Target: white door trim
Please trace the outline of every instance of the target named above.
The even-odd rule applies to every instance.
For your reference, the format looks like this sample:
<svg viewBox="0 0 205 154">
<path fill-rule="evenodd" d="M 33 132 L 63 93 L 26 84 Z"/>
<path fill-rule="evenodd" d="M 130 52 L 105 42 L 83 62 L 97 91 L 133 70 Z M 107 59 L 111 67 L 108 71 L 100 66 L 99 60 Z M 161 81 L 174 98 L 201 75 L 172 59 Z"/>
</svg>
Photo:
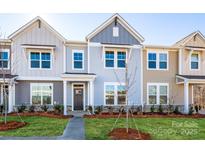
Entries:
<svg viewBox="0 0 205 154">
<path fill-rule="evenodd" d="M 83 88 L 83 111 L 85 111 L 85 83 L 71 83 L 72 87 L 72 92 L 71 96 L 72 98 L 72 111 L 74 111 L 74 85 L 83 85 L 82 90 Z M 78 88 L 80 88 L 79 86 Z"/>
</svg>

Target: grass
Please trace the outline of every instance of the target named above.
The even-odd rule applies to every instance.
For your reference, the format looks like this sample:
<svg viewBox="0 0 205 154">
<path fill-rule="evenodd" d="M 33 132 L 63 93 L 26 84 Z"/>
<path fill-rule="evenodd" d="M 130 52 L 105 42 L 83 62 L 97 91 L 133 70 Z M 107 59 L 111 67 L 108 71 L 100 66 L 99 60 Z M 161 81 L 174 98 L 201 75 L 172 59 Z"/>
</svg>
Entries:
<svg viewBox="0 0 205 154">
<path fill-rule="evenodd" d="M 135 118 L 135 123 L 139 130 L 143 132 L 150 133 L 152 138 L 152 139 L 159 140 L 167 139 L 168 140 L 192 140 L 205 139 L 205 119 L 201 118 L 197 119 L 185 118 Z M 113 126 L 116 119 L 112 118 L 102 119 L 87 119 L 89 118 L 85 119 L 85 125 L 86 139 L 91 139 L 102 140 L 109 139 L 108 135 L 107 135 L 111 130 Z M 116 126 L 118 128 L 125 128 L 126 120 L 125 118 L 120 118 Z M 130 127 L 135 128 L 135 126 L 133 120 L 134 119 L 130 119 Z"/>
<path fill-rule="evenodd" d="M 45 117 L 35 116 L 26 116 L 21 118 L 29 124 L 19 129 L 18 129 L 6 131 L 0 131 L 0 136 L 17 136 L 21 137 L 38 136 L 57 136 L 62 135 L 63 132 L 67 124 L 68 120 L 66 119 L 49 118 Z M 8 121 L 20 121 L 19 117 L 15 116 L 9 116 L 8 119 Z M 1 117 L 0 121 L 3 121 L 3 118 Z"/>
</svg>

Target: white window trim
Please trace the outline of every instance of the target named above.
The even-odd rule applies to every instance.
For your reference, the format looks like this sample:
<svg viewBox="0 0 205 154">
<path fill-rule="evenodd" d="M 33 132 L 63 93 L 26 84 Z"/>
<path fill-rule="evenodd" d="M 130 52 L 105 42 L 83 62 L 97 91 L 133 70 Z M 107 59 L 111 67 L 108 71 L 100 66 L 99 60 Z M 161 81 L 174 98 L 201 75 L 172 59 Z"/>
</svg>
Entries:
<svg viewBox="0 0 205 154">
<path fill-rule="evenodd" d="M 72 70 L 84 70 L 84 50 L 73 49 L 72 52 Z M 74 53 L 82 53 L 82 68 L 74 68 Z"/>
<path fill-rule="evenodd" d="M 117 98 L 118 100 L 118 93 L 117 95 L 118 90 L 117 92 L 117 86 L 123 85 L 124 87 L 125 85 L 125 83 L 121 83 L 121 84 L 117 82 L 104 82 L 104 106 L 125 106 L 123 105 L 118 105 Z M 114 104 L 113 105 L 111 104 L 106 104 L 106 86 L 107 86 L 110 85 L 114 86 Z"/>
<path fill-rule="evenodd" d="M 104 56 L 104 69 L 119 69 L 120 71 L 120 69 L 124 70 L 126 68 L 118 67 L 117 64 L 118 58 L 117 57 L 117 53 L 120 52 L 125 52 L 126 53 L 126 57 L 125 62 L 127 63 L 128 56 L 127 52 L 128 53 L 127 49 L 113 48 L 105 48 L 104 51 L 103 56 L 104 54 L 103 58 Z M 114 67 L 106 67 L 106 53 L 107 51 L 111 51 L 114 52 Z"/>
<path fill-rule="evenodd" d="M 32 70 L 52 70 L 53 60 L 53 53 L 50 51 L 42 51 L 44 52 L 40 51 L 36 50 L 37 51 L 32 50 L 34 51 L 29 51 L 29 69 Z M 40 54 L 40 60 L 39 58 L 40 64 L 40 68 L 32 68 L 31 65 L 31 53 L 35 53 L 35 52 Z M 50 68 L 42 68 L 42 64 L 41 55 L 43 53 L 50 53 Z"/>
<path fill-rule="evenodd" d="M 200 52 L 196 52 L 192 51 L 194 52 L 190 52 L 189 57 L 189 70 L 192 71 L 199 71 L 200 69 L 201 60 L 201 56 Z M 197 54 L 198 56 L 198 69 L 192 69 L 191 66 L 191 61 L 192 63 L 191 58 L 192 54 Z"/>
<path fill-rule="evenodd" d="M 160 105 L 160 89 L 159 87 L 162 86 L 167 86 L 167 104 L 161 104 L 162 105 L 168 105 L 169 103 L 169 83 L 147 83 L 147 103 L 145 104 L 150 105 Z M 149 104 L 149 86 L 156 86 L 157 88 L 157 95 L 156 93 L 157 99 L 157 103 L 155 104 Z"/>
<path fill-rule="evenodd" d="M 114 26 L 112 30 L 113 30 L 113 37 L 119 37 L 119 27 L 115 26 Z"/>
<path fill-rule="evenodd" d="M 1 49 L 0 52 L 7 52 L 8 56 L 8 61 L 7 59 L 8 63 L 8 67 L 6 68 L 2 68 L 5 70 L 9 70 L 10 68 L 10 60 L 11 62 L 10 57 L 10 49 Z M 0 68 L 1 70 L 1 66 Z"/>
<path fill-rule="evenodd" d="M 51 86 L 52 88 L 51 102 L 52 103 L 48 105 L 53 105 L 53 96 L 54 92 L 53 94 L 54 90 L 53 87 L 53 83 L 30 83 L 30 104 L 33 105 L 32 102 L 32 92 L 33 86 Z M 41 105 L 43 105 L 42 102 L 43 104 L 42 98 L 41 96 Z"/>
<path fill-rule="evenodd" d="M 168 71 L 169 69 L 169 52 L 167 51 L 160 51 L 162 50 L 158 51 L 157 50 L 155 51 L 150 50 L 148 51 L 147 52 L 147 70 L 155 70 L 164 71 Z M 161 69 L 159 65 L 160 65 L 160 58 L 159 60 L 160 55 L 159 57 L 160 54 L 167 54 L 167 68 L 165 69 Z M 156 54 L 156 68 L 149 68 L 149 53 L 153 53 Z"/>
</svg>

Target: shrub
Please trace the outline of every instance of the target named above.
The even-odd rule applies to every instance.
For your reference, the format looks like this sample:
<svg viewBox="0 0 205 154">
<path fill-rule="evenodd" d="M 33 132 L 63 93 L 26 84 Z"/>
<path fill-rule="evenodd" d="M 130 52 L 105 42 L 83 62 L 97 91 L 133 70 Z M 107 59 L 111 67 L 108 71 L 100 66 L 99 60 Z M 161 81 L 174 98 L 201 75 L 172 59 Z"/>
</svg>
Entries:
<svg viewBox="0 0 205 154">
<path fill-rule="evenodd" d="M 95 109 L 95 114 L 100 114 L 102 112 L 103 108 L 102 106 L 97 106 Z"/>
<path fill-rule="evenodd" d="M 0 113 L 3 113 L 4 107 L 3 105 L 0 105 Z"/>
<path fill-rule="evenodd" d="M 33 105 L 32 104 L 29 108 L 29 112 L 35 112 L 35 106 Z"/>
<path fill-rule="evenodd" d="M 161 115 L 163 112 L 163 108 L 161 104 L 160 103 L 158 110 L 158 111 Z"/>
<path fill-rule="evenodd" d="M 177 106 L 175 106 L 174 113 L 176 114 L 180 114 L 179 107 Z"/>
<path fill-rule="evenodd" d="M 50 107 L 46 105 L 42 105 L 41 108 L 44 112 L 47 112 L 49 108 Z"/>
<path fill-rule="evenodd" d="M 189 111 L 189 115 L 192 115 L 194 112 L 194 107 L 192 106 L 190 106 Z"/>
<path fill-rule="evenodd" d="M 153 113 L 155 112 L 155 106 L 153 104 L 150 108 L 150 112 Z"/>
<path fill-rule="evenodd" d="M 92 106 L 88 106 L 88 111 L 91 113 L 93 113 L 93 109 Z"/>
<path fill-rule="evenodd" d="M 199 106 L 197 105 L 195 105 L 194 108 L 197 114 L 199 111 Z"/>
<path fill-rule="evenodd" d="M 23 103 L 22 105 L 17 107 L 17 111 L 20 113 L 24 112 L 26 108 L 26 107 Z"/>
<path fill-rule="evenodd" d="M 109 114 L 112 114 L 113 112 L 113 107 L 109 106 L 108 109 Z"/>
<path fill-rule="evenodd" d="M 169 104 L 167 109 L 168 113 L 168 114 L 174 112 L 174 106 L 170 104 Z"/>
<path fill-rule="evenodd" d="M 64 106 L 60 104 L 56 104 L 55 106 L 54 104 L 54 112 L 58 114 L 62 114 L 63 112 Z"/>
</svg>

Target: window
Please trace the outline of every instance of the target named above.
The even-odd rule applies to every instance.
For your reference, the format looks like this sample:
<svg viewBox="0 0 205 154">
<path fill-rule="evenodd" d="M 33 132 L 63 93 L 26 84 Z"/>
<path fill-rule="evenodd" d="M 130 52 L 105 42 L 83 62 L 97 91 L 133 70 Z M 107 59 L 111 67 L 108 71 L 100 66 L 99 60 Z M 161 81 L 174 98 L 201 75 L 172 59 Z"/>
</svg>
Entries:
<svg viewBox="0 0 205 154">
<path fill-rule="evenodd" d="M 147 54 L 148 60 L 147 59 L 148 63 L 147 66 L 148 70 L 168 70 L 168 53 L 166 52 L 148 52 L 148 56 Z"/>
<path fill-rule="evenodd" d="M 120 49 L 114 49 L 110 50 L 106 50 L 105 53 L 105 68 L 125 68 L 126 62 L 126 50 Z"/>
<path fill-rule="evenodd" d="M 162 104 L 168 104 L 168 84 L 166 83 L 149 83 L 148 86 L 148 104 L 153 104 L 157 105 Z"/>
<path fill-rule="evenodd" d="M 149 104 L 157 104 L 157 86 L 153 85 L 151 86 L 149 86 Z"/>
<path fill-rule="evenodd" d="M 111 84 L 106 84 L 105 87 L 105 105 L 125 105 L 126 103 L 126 94 L 125 87 L 124 85 L 120 85 L 116 83 L 109 83 Z"/>
<path fill-rule="evenodd" d="M 5 51 L 9 49 L 3 49 L 0 53 L 0 69 L 3 68 L 4 68 L 8 69 L 9 67 L 9 51 Z"/>
<path fill-rule="evenodd" d="M 50 69 L 51 67 L 51 53 L 47 53 L 43 52 L 42 53 L 40 52 L 31 52 L 30 55 L 30 68 L 35 68 Z"/>
<path fill-rule="evenodd" d="M 105 64 L 107 68 L 112 67 L 114 67 L 114 51 L 106 51 L 105 56 L 105 62 L 106 60 Z"/>
<path fill-rule="evenodd" d="M 199 54 L 197 53 L 192 53 L 191 56 L 191 69 L 199 69 Z"/>
<path fill-rule="evenodd" d="M 34 83 L 36 84 L 31 84 L 31 103 L 34 105 L 50 105 L 52 104 L 53 92 L 53 86 L 52 84 L 48 84 L 38 83 L 40 84 Z"/>
<path fill-rule="evenodd" d="M 81 70 L 84 69 L 84 65 L 83 67 L 84 63 L 84 52 L 81 50 L 74 50 L 73 53 L 73 69 L 77 69 Z"/>
<path fill-rule="evenodd" d="M 118 105 L 125 105 L 126 103 L 126 95 L 125 86 L 119 85 L 117 87 L 117 96 L 118 100 L 117 98 Z"/>
<path fill-rule="evenodd" d="M 148 64 L 150 69 L 156 69 L 156 53 L 149 53 L 148 56 Z"/>
<path fill-rule="evenodd" d="M 160 53 L 159 56 L 159 68 L 162 69 L 167 69 L 167 54 L 165 53 Z"/>
<path fill-rule="evenodd" d="M 115 93 L 114 95 L 115 91 L 115 87 L 112 85 L 106 85 L 106 105 L 114 105 L 114 101 Z"/>
<path fill-rule="evenodd" d="M 118 68 L 125 68 L 126 60 L 126 52 L 117 52 L 117 64 Z"/>
</svg>

